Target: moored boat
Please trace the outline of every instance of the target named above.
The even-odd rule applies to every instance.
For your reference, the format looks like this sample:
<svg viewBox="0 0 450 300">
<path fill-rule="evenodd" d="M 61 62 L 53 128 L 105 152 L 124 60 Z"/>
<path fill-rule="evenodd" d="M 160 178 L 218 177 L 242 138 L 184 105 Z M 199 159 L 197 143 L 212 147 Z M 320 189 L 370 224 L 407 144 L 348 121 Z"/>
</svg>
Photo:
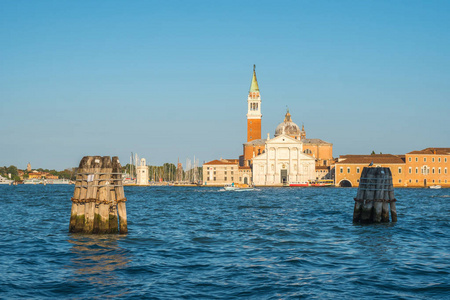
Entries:
<svg viewBox="0 0 450 300">
<path fill-rule="evenodd" d="M 441 186 L 439 185 L 434 185 L 429 187 L 431 189 L 441 189 Z"/>
<path fill-rule="evenodd" d="M 310 183 L 308 182 L 293 182 L 289 183 L 289 186 L 292 187 L 306 187 L 310 186 Z"/>
<path fill-rule="evenodd" d="M 310 182 L 310 186 L 315 187 L 326 187 L 333 186 L 334 184 L 333 180 L 315 180 L 317 181 Z"/>
<path fill-rule="evenodd" d="M 41 179 L 34 178 L 32 179 L 25 179 L 23 183 L 26 184 L 32 184 L 34 185 L 39 184 L 43 184 L 43 180 Z"/>
<path fill-rule="evenodd" d="M 247 184 L 237 184 L 231 183 L 233 184 L 228 184 L 224 186 L 224 189 L 227 191 L 248 191 L 255 190 L 254 187 Z"/>
</svg>

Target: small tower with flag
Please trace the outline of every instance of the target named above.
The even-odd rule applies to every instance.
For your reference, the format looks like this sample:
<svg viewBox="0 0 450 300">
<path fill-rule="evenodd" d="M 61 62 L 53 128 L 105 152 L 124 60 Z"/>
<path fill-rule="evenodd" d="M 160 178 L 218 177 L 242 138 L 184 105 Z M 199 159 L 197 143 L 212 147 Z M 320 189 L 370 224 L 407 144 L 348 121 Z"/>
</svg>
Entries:
<svg viewBox="0 0 450 300">
<path fill-rule="evenodd" d="M 253 67 L 253 75 L 247 102 L 248 102 L 247 125 L 247 142 L 249 142 L 257 139 L 261 139 L 261 120 L 262 116 L 261 111 L 261 101 L 259 89 L 257 80 L 256 76 L 255 65 Z"/>
</svg>

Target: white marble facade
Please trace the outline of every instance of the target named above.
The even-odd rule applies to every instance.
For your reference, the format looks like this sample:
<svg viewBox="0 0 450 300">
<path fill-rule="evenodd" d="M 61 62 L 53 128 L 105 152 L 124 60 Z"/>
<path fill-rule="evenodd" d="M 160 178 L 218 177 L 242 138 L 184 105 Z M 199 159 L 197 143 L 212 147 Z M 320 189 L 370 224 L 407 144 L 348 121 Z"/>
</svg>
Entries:
<svg viewBox="0 0 450 300">
<path fill-rule="evenodd" d="M 281 185 L 296 182 L 305 182 L 315 179 L 315 159 L 312 157 L 303 153 L 303 143 L 299 140 L 290 137 L 284 134 L 282 134 L 274 138 L 266 141 L 265 146 L 265 153 L 253 158 L 253 181 L 256 186 L 273 185 Z"/>
</svg>

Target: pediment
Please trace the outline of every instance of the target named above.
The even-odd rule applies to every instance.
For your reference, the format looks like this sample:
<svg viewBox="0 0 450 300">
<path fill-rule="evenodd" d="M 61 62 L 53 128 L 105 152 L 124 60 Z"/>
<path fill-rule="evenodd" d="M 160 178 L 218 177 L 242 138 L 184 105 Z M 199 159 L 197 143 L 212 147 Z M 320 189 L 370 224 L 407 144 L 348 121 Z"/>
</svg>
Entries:
<svg viewBox="0 0 450 300">
<path fill-rule="evenodd" d="M 304 144 L 299 140 L 295 139 L 287 135 L 283 135 L 283 134 L 266 141 L 266 143 L 270 145 L 271 144 Z"/>
</svg>

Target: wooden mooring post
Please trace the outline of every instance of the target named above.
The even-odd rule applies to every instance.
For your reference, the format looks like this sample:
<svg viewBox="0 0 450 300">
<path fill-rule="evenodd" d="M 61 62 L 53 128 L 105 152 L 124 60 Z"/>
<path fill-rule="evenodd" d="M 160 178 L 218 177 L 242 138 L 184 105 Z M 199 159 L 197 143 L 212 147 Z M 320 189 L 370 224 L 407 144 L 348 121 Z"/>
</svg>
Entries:
<svg viewBox="0 0 450 300">
<path fill-rule="evenodd" d="M 113 233 L 128 233 L 127 220 L 125 203 L 126 199 L 124 193 L 120 169 L 122 168 L 117 156 L 111 159 L 108 155 L 103 157 L 97 156 L 86 156 L 81 159 L 76 177 L 76 181 L 72 203 L 69 232 L 74 233 L 94 233 L 98 234 Z"/>
<path fill-rule="evenodd" d="M 397 222 L 397 216 L 392 178 L 392 174 L 390 168 L 380 167 L 365 167 L 362 171 L 356 198 L 354 198 L 355 202 L 353 218 L 353 223 L 372 223 L 389 222 L 389 207 L 390 205 L 391 221 L 393 222 Z"/>
</svg>

